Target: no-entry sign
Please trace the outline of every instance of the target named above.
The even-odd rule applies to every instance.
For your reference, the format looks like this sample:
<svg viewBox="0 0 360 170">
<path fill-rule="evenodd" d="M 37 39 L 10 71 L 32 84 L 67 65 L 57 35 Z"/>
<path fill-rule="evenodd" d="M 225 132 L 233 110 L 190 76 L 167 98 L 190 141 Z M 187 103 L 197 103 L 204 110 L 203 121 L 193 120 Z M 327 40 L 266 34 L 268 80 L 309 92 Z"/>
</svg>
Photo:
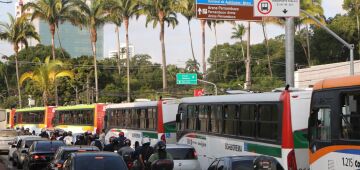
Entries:
<svg viewBox="0 0 360 170">
<path fill-rule="evenodd" d="M 254 7 L 253 5 L 254 16 L 259 17 L 298 17 L 300 14 L 300 0 L 254 0 Z"/>
<path fill-rule="evenodd" d="M 253 5 L 253 0 L 197 0 L 196 3 L 196 15 L 198 19 L 223 20 L 261 20 L 261 17 L 254 17 Z"/>
</svg>

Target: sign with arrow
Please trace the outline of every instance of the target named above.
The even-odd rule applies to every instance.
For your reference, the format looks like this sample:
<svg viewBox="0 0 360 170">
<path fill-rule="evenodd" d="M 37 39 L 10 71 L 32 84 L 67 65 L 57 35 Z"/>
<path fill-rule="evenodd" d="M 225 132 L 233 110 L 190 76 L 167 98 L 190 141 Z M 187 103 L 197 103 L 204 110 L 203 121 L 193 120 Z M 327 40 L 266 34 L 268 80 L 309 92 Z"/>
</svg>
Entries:
<svg viewBox="0 0 360 170">
<path fill-rule="evenodd" d="M 198 19 L 217 20 L 250 20 L 261 20 L 261 18 L 259 17 L 254 17 L 253 14 L 254 14 L 253 9 L 254 1 L 252 0 L 196 0 L 196 15 Z"/>
<path fill-rule="evenodd" d="M 300 0 L 254 0 L 254 7 L 253 5 L 254 16 L 259 17 L 299 17 L 300 13 Z"/>
</svg>

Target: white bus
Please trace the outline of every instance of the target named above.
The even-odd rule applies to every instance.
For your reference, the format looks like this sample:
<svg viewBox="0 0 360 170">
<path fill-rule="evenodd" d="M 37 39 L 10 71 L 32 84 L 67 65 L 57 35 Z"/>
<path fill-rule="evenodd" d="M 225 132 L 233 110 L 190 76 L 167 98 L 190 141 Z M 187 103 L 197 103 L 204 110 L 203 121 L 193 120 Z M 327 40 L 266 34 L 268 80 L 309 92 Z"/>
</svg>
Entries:
<svg viewBox="0 0 360 170">
<path fill-rule="evenodd" d="M 113 136 L 118 137 L 119 132 L 124 132 L 125 136 L 133 142 L 134 144 L 137 140 L 141 145 L 142 138 L 146 137 L 150 138 L 152 146 L 159 140 L 166 140 L 167 143 L 176 143 L 176 117 L 178 105 L 178 100 L 166 100 L 164 101 L 149 101 L 129 103 L 113 104 L 108 104 L 106 107 L 106 113 L 104 119 L 104 128 L 107 131 L 105 143 L 109 143 L 109 138 Z"/>
<path fill-rule="evenodd" d="M 235 95 L 213 96 L 194 97 L 184 98 L 180 102 L 178 111 L 180 119 L 177 123 L 179 128 L 178 137 L 178 142 L 184 144 L 189 144 L 195 147 L 202 169 L 207 169 L 211 163 L 217 158 L 225 156 L 244 155 L 266 155 L 276 158 L 285 170 L 305 169 L 309 169 L 308 156 L 308 145 L 306 133 L 310 105 L 311 91 L 295 91 L 291 92 L 287 90 L 282 92 L 239 94 Z"/>
<path fill-rule="evenodd" d="M 310 117 L 309 120 L 309 145 L 310 169 L 315 170 L 325 169 L 344 170 L 351 170 L 360 169 L 360 76 L 351 76 L 345 77 L 324 80 L 314 85 L 314 89 L 312 97 Z"/>
</svg>

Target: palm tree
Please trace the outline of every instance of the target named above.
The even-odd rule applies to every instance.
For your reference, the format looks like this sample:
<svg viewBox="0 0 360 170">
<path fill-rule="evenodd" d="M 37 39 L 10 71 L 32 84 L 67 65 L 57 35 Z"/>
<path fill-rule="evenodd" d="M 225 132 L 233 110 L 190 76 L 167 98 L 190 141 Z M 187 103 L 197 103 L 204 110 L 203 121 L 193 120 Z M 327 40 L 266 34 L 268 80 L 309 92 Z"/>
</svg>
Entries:
<svg viewBox="0 0 360 170">
<path fill-rule="evenodd" d="M 138 2 L 133 0 L 116 0 L 115 10 L 116 12 L 123 21 L 125 26 L 126 36 L 126 46 L 125 53 L 126 51 L 127 69 L 127 100 L 129 103 L 131 98 L 130 93 L 130 67 L 129 48 L 129 33 L 128 35 L 129 29 L 128 31 L 129 25 L 129 21 L 132 17 L 137 16 L 139 15 L 140 7 Z"/>
<path fill-rule="evenodd" d="M 75 10 L 75 6 L 72 0 L 37 0 L 34 2 L 29 2 L 24 5 L 23 10 L 24 11 L 27 9 L 31 9 L 33 10 L 31 18 L 31 20 L 33 20 L 37 18 L 43 20 L 48 23 L 51 35 L 52 49 L 52 55 L 53 59 L 56 59 L 55 52 L 55 42 L 54 38 L 56 29 L 60 23 L 58 22 L 69 21 L 75 24 L 78 23 L 77 16 L 78 16 Z"/>
<path fill-rule="evenodd" d="M 168 26 L 172 25 L 173 29 L 178 23 L 177 16 L 174 10 L 174 3 L 176 1 L 168 0 L 144 0 L 143 4 L 142 14 L 146 15 L 146 27 L 151 21 L 153 24 L 153 28 L 155 28 L 159 23 L 160 27 L 160 37 L 162 52 L 162 60 L 163 68 L 162 66 L 163 73 L 162 71 L 163 83 L 163 88 L 164 92 L 167 88 L 166 69 L 166 59 L 165 44 L 164 39 L 165 33 L 165 29 L 164 27 L 167 22 Z"/>
<path fill-rule="evenodd" d="M 196 72 L 196 74 L 199 70 L 200 66 L 200 64 L 195 60 L 190 59 L 186 61 L 185 71 L 186 70 L 190 72 Z"/>
<path fill-rule="evenodd" d="M 77 6 L 78 4 L 79 8 L 82 12 L 82 13 L 79 17 L 81 18 L 82 24 L 83 25 L 88 28 L 90 32 L 91 42 L 93 54 L 94 69 L 95 85 L 95 101 L 97 102 L 99 97 L 98 86 L 98 82 L 97 61 L 96 52 L 97 32 L 97 28 L 98 28 L 102 26 L 109 20 L 110 8 L 113 4 L 106 2 L 108 1 L 102 0 L 93 0 L 89 3 L 87 3 L 82 1 L 78 1 Z"/>
<path fill-rule="evenodd" d="M 22 85 L 23 84 L 25 80 L 29 79 L 33 81 L 38 88 L 43 91 L 43 102 L 44 106 L 48 106 L 48 99 L 50 95 L 50 91 L 53 87 L 55 85 L 55 81 L 57 78 L 64 77 L 74 78 L 74 74 L 72 71 L 68 70 L 62 70 L 63 64 L 61 61 L 57 60 L 51 60 L 50 62 L 50 57 L 45 58 L 45 63 L 40 64 L 34 71 L 27 72 L 21 75 L 20 80 L 20 85 Z"/>
<path fill-rule="evenodd" d="M 194 52 L 192 36 L 191 31 L 190 23 L 192 19 L 196 16 L 196 8 L 195 1 L 193 0 L 180 0 L 179 3 L 181 4 L 177 5 L 176 6 L 176 11 L 177 11 L 183 15 L 187 20 L 188 22 L 188 29 L 190 41 L 192 56 L 194 61 L 196 61 L 195 55 Z"/>
<path fill-rule="evenodd" d="M 238 24 L 232 28 L 233 32 L 232 33 L 231 39 L 239 39 L 240 41 L 242 52 L 243 60 L 245 60 L 245 54 L 243 44 L 243 36 L 245 35 L 246 31 L 245 26 L 242 24 Z"/>
<path fill-rule="evenodd" d="M 117 56 L 116 60 L 117 60 L 118 73 L 120 77 L 121 75 L 121 63 L 120 52 L 121 54 L 120 47 L 120 32 L 119 27 L 121 27 L 123 20 L 121 15 L 116 9 L 116 7 L 115 6 L 112 10 L 111 8 L 111 13 L 109 17 L 110 17 L 109 19 L 115 26 L 116 40 Z M 116 2 L 118 2 L 117 0 Z"/>
<path fill-rule="evenodd" d="M 322 4 L 321 0 L 301 0 L 300 3 L 301 9 L 305 10 L 306 11 L 313 16 L 319 20 L 323 23 L 325 23 L 325 19 L 323 9 L 321 5 Z M 301 13 L 300 17 L 298 19 L 295 23 L 297 26 L 298 27 L 300 28 L 301 25 L 305 25 L 306 32 L 306 44 L 307 50 L 304 50 L 306 56 L 308 61 L 308 65 L 311 66 L 311 59 L 310 40 L 309 29 L 309 25 L 317 25 L 317 23 L 307 16 L 305 14 Z M 303 43 L 302 46 L 304 46 Z"/>
<path fill-rule="evenodd" d="M 26 48 L 28 45 L 27 39 L 32 38 L 38 41 L 40 41 L 39 35 L 37 33 L 34 26 L 27 20 L 28 15 L 24 15 L 19 18 L 15 19 L 12 15 L 8 14 L 10 22 L 6 23 L 0 22 L 0 38 L 1 40 L 5 40 L 12 44 L 15 54 L 15 62 L 17 81 L 17 85 L 19 104 L 20 108 L 22 107 L 21 98 L 21 93 L 19 81 L 19 71 L 18 60 L 19 44 L 21 43 L 25 45 Z"/>
</svg>

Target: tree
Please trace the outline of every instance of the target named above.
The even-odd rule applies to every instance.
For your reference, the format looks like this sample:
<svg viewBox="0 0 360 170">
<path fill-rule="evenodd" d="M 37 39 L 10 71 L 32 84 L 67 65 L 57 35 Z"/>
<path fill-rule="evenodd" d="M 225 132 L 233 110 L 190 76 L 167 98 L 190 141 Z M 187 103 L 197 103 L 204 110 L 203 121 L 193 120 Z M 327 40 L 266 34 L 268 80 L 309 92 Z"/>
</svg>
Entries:
<svg viewBox="0 0 360 170">
<path fill-rule="evenodd" d="M 89 3 L 87 3 L 82 1 L 78 1 L 78 7 L 79 5 L 81 12 L 82 10 L 82 15 L 78 17 L 80 17 L 83 25 L 89 29 L 90 33 L 92 47 L 93 55 L 94 68 L 95 86 L 95 101 L 97 102 L 99 98 L 98 78 L 97 61 L 96 52 L 97 32 L 97 28 L 104 25 L 108 20 L 110 8 L 113 5 L 104 0 L 93 0 Z"/>
<path fill-rule="evenodd" d="M 59 22 L 69 21 L 75 24 L 79 22 L 77 19 L 77 13 L 75 10 L 75 6 L 73 2 L 72 4 L 72 0 L 37 0 L 34 2 L 29 2 L 24 5 L 23 10 L 24 11 L 30 8 L 31 9 L 33 10 L 31 18 L 31 20 L 33 20 L 37 18 L 43 20 L 48 23 L 51 35 L 52 49 L 52 55 L 53 59 L 56 59 L 55 52 L 55 42 L 54 37 L 57 26 L 58 28 Z"/>
<path fill-rule="evenodd" d="M 243 44 L 243 36 L 245 35 L 246 31 L 245 26 L 242 24 L 238 24 L 232 28 L 233 32 L 232 33 L 231 39 L 239 39 L 240 41 L 242 53 L 243 60 L 245 60 L 245 54 Z"/>
<path fill-rule="evenodd" d="M 190 59 L 186 61 L 186 63 L 185 70 L 192 73 L 197 73 L 199 71 L 200 65 L 196 60 L 195 60 Z"/>
<path fill-rule="evenodd" d="M 139 15 L 139 13 L 140 7 L 138 2 L 133 0 L 118 0 L 116 1 L 115 10 L 118 15 L 119 15 L 118 18 L 122 18 L 125 26 L 126 36 L 126 49 L 125 49 L 127 65 L 127 101 L 130 102 L 130 97 L 131 99 L 130 92 L 130 67 L 129 48 L 129 33 L 128 35 L 129 29 L 128 31 L 129 25 L 129 20 L 133 17 Z"/>
<path fill-rule="evenodd" d="M 194 61 L 196 61 L 195 54 L 194 55 L 193 41 L 192 36 L 190 23 L 192 19 L 196 16 L 196 8 L 195 1 L 193 0 L 180 0 L 179 3 L 179 5 L 176 5 L 176 11 L 178 11 L 180 13 L 187 19 L 188 23 L 188 29 L 190 41 L 192 56 Z"/>
<path fill-rule="evenodd" d="M 0 38 L 1 40 L 5 40 L 12 44 L 13 45 L 13 49 L 15 53 L 15 58 L 17 83 L 18 95 L 20 109 L 22 107 L 21 98 L 21 93 L 19 81 L 19 71 L 18 60 L 19 44 L 23 43 L 27 49 L 28 44 L 27 41 L 30 37 L 38 41 L 40 41 L 39 35 L 37 33 L 34 26 L 27 20 L 28 15 L 24 15 L 19 18 L 15 19 L 12 15 L 8 14 L 10 22 L 6 23 L 0 22 Z"/>
<path fill-rule="evenodd" d="M 356 17 L 357 32 L 359 53 L 360 55 L 360 25 L 359 21 L 360 9 L 360 0 L 344 0 L 343 6 L 342 6 L 344 10 L 348 11 L 349 14 Z"/>
<path fill-rule="evenodd" d="M 7 93 L 10 94 L 9 84 L 8 81 L 7 66 L 5 63 L 0 62 L 0 77 L 3 77 L 6 87 Z"/>
<path fill-rule="evenodd" d="M 43 102 L 44 106 L 48 106 L 48 99 L 50 95 L 50 91 L 53 87 L 55 83 L 55 80 L 61 77 L 65 77 L 74 78 L 74 74 L 72 71 L 68 70 L 62 70 L 63 64 L 61 61 L 57 60 L 51 60 L 51 62 L 49 57 L 45 58 L 45 63 L 40 64 L 34 71 L 27 72 L 21 75 L 20 80 L 20 85 L 21 85 L 28 79 L 32 80 L 39 89 L 43 91 Z"/>
<path fill-rule="evenodd" d="M 165 92 L 167 88 L 166 67 L 166 59 L 165 42 L 164 38 L 165 34 L 165 27 L 164 29 L 165 23 L 167 23 L 169 27 L 170 25 L 174 28 L 178 23 L 177 16 L 174 10 L 174 2 L 176 1 L 162 0 L 144 0 L 144 3 L 142 4 L 143 8 L 141 12 L 146 16 L 146 27 L 151 21 L 153 24 L 153 28 L 155 28 L 159 23 L 160 27 L 160 39 L 162 51 L 162 66 L 163 74 L 162 72 L 163 84 L 163 89 Z"/>
</svg>

